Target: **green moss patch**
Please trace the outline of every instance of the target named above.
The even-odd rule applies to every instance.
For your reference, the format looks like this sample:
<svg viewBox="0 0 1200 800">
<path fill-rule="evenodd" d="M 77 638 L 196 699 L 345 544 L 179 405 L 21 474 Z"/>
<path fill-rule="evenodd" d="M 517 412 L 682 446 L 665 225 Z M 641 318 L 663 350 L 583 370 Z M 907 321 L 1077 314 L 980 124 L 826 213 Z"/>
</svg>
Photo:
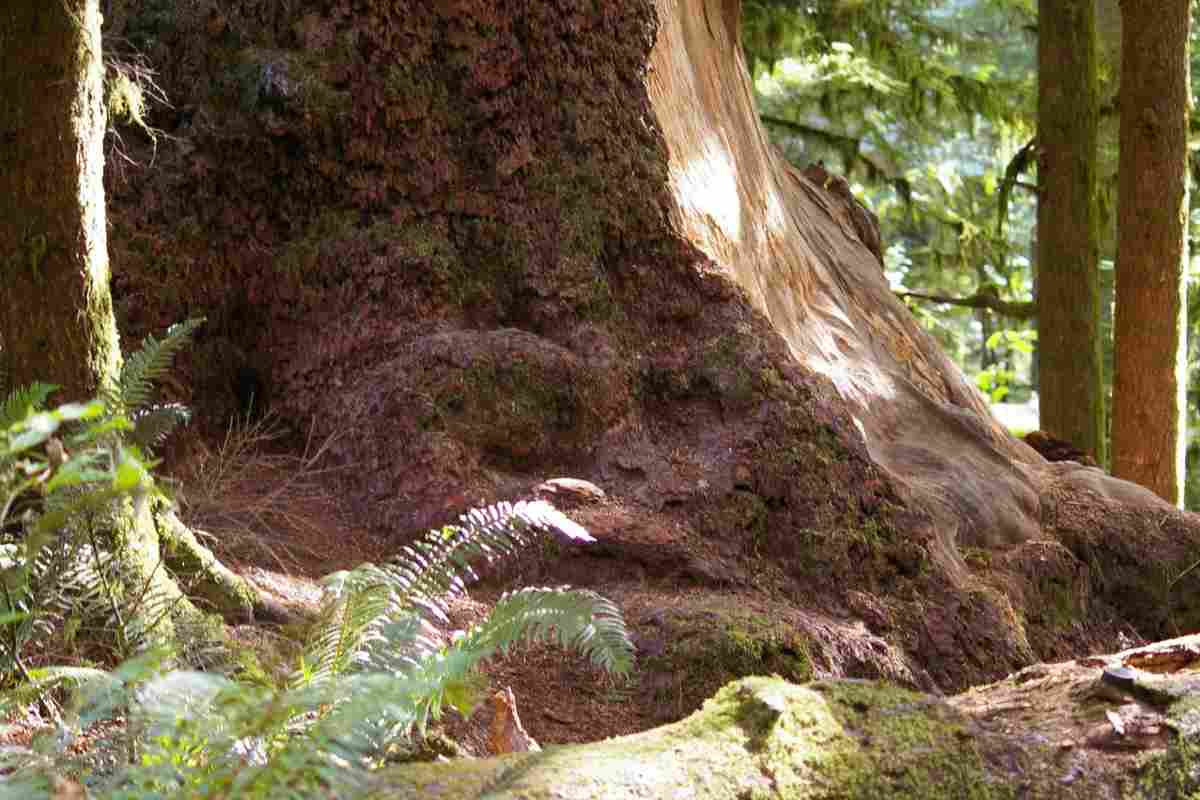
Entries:
<svg viewBox="0 0 1200 800">
<path fill-rule="evenodd" d="M 443 430 L 462 443 L 506 459 L 543 459 L 586 451 L 605 428 L 625 412 L 629 397 L 620 375 L 591 367 L 567 350 L 533 334 L 510 329 L 486 332 L 466 331 L 429 336 L 416 345 L 415 358 L 403 366 L 388 367 L 389 372 L 406 374 L 411 390 L 424 400 L 414 402 L 414 408 L 423 408 L 422 425 L 428 430 Z"/>
<path fill-rule="evenodd" d="M 1188 800 L 1200 796 L 1200 742 L 1193 737 L 1175 739 L 1165 753 L 1152 759 L 1145 764 L 1136 786 L 1129 796 L 1133 800 Z"/>
<path fill-rule="evenodd" d="M 785 621 L 770 618 L 764 613 L 738 606 L 723 607 L 718 596 L 715 602 L 696 609 L 672 609 L 662 613 L 663 653 L 643 660 L 642 666 L 654 691 L 653 702 L 660 705 L 664 717 L 676 718 L 696 708 L 703 699 L 731 680 L 751 675 L 778 675 L 796 683 L 811 679 L 813 670 L 808 639 Z"/>
<path fill-rule="evenodd" d="M 875 683 L 833 682 L 813 684 L 813 688 L 822 696 L 850 742 L 818 767 L 827 789 L 825 796 L 843 798 L 884 798 L 930 800 L 938 798 L 973 799 L 1018 797 L 1015 789 L 989 772 L 979 745 L 963 717 L 940 701 L 920 694 Z"/>
<path fill-rule="evenodd" d="M 748 491 L 736 490 L 714 498 L 699 509 L 694 523 L 697 530 L 708 538 L 724 541 L 741 541 L 746 552 L 754 556 L 760 555 L 766 541 L 770 514 L 767 504 L 760 496 Z"/>
<path fill-rule="evenodd" d="M 941 700 L 871 682 L 820 682 L 802 686 L 767 677 L 751 677 L 726 685 L 689 718 L 651 731 L 590 744 L 497 758 L 390 769 L 379 775 L 378 795 L 397 798 L 434 796 L 574 800 L 578 798 L 690 797 L 698 800 L 739 798 L 745 800 L 891 800 L 987 800 L 1022 797 L 1085 798 L 1098 797 L 1099 785 L 1085 776 L 1064 784 L 1058 770 L 1031 771 L 1028 753 L 1012 741 L 979 728 Z"/>
</svg>

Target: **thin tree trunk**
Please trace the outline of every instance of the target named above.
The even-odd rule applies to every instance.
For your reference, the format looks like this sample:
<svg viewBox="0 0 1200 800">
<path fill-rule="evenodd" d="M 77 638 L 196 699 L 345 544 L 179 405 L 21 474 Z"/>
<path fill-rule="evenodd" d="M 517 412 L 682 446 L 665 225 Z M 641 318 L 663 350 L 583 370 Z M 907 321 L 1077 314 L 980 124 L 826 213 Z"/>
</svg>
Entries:
<svg viewBox="0 0 1200 800">
<path fill-rule="evenodd" d="M 64 399 L 78 400 L 95 395 L 100 385 L 118 374 L 120 354 L 110 295 L 102 176 L 104 116 L 99 0 L 18 0 L 5 3 L 0 15 L 0 193 L 0 364 L 10 386 L 23 385 L 37 379 L 52 380 L 62 386 Z"/>
<path fill-rule="evenodd" d="M 104 109 L 99 0 L 8 1 L 0 15 L 0 390 L 42 380 L 62 386 L 61 401 L 90 398 L 120 375 L 121 355 L 110 293 L 103 174 Z M 232 617 L 247 617 L 256 608 L 270 612 L 249 585 L 226 570 L 166 511 L 154 513 L 126 502 L 116 504 L 96 525 L 96 532 L 120 559 L 121 580 L 131 596 L 142 594 L 128 627 L 147 636 L 171 640 L 177 622 L 203 629 L 208 623 L 162 566 L 158 526 L 163 526 L 168 560 L 184 566 L 201 590 L 207 589 L 214 608 Z"/>
<path fill-rule="evenodd" d="M 1112 441 L 1114 475 L 1141 484 L 1170 502 L 1181 503 L 1185 460 L 1186 286 L 1183 273 L 1187 252 L 1187 140 L 1190 97 L 1188 45 L 1191 5 L 1185 0 L 1122 0 L 1123 44 L 1121 83 L 1118 231 Z"/>
<path fill-rule="evenodd" d="M 1103 464 L 1105 454 L 1098 258 L 1098 218 L 1096 202 L 1097 112 L 1094 11 L 1092 0 L 1041 0 L 1039 7 L 1039 116 L 1038 293 L 1040 423 L 1042 428 L 1092 454 Z"/>
</svg>

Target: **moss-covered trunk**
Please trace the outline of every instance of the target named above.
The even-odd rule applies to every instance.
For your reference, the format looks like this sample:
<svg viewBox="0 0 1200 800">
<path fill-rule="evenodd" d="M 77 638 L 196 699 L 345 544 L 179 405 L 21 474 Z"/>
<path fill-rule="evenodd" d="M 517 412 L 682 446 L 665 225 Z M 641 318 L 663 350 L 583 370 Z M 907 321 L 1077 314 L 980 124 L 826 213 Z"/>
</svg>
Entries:
<svg viewBox="0 0 1200 800">
<path fill-rule="evenodd" d="M 682 721 L 641 733 L 584 745 L 553 748 L 495 758 L 390 767 L 375 774 L 373 789 L 361 794 L 374 800 L 416 800 L 422 798 L 513 800 L 542 797 L 569 800 L 660 798 L 795 800 L 1012 800 L 1018 798 L 1077 800 L 1116 796 L 1131 785 L 1129 764 L 1077 767 L 1063 756 L 1060 741 L 1021 733 L 1025 726 L 983 724 L 944 701 L 875 683 L 825 681 L 796 686 L 776 678 L 752 677 L 725 686 L 697 712 Z M 1051 715 L 1041 708 L 1025 717 L 1039 722 Z"/>
<path fill-rule="evenodd" d="M 1038 72 L 1038 281 L 1037 285 L 1040 412 L 1040 427 L 1093 455 L 1099 463 L 1105 463 L 1105 437 L 1100 324 L 1099 233 L 1096 199 L 1098 110 L 1096 41 L 1093 0 L 1040 0 L 1039 9 Z"/>
<path fill-rule="evenodd" d="M 50 2 L 17 1 L 0 8 L 0 397 L 11 388 L 42 380 L 61 386 L 57 400 L 85 400 L 114 385 L 121 370 L 121 355 L 110 291 L 103 175 L 105 122 L 99 0 L 66 0 Z M 184 595 L 163 562 L 157 525 L 164 526 L 169 557 L 200 586 L 210 588 L 211 608 L 237 618 L 250 615 L 255 596 L 247 585 L 218 566 L 210 554 L 171 517 L 125 501 L 117 504 L 96 521 L 96 532 L 119 559 L 117 594 L 134 616 L 124 621 L 139 638 L 176 639 L 175 623 L 204 626 L 204 616 Z"/>
<path fill-rule="evenodd" d="M 109 288 L 109 263 L 106 243 L 102 153 L 104 126 L 99 0 L 67 0 L 49 3 L 32 0 L 13 0 L 0 9 L 0 287 L 0 366 L 10 386 L 23 385 L 35 380 L 52 381 L 62 386 L 64 399 L 79 400 L 95 395 L 99 386 L 116 376 L 120 357 Z"/>
</svg>

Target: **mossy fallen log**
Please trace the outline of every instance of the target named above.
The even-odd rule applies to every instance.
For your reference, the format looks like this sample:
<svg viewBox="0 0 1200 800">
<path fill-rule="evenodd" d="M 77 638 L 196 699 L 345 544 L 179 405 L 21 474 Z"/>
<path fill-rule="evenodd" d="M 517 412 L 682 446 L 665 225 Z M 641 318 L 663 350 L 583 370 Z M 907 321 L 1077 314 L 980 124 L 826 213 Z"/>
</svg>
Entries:
<svg viewBox="0 0 1200 800">
<path fill-rule="evenodd" d="M 694 714 L 678 722 L 645 732 L 586 745 L 545 748 L 542 752 L 515 754 L 494 758 L 411 765 L 384 770 L 371 798 L 461 798 L 574 800 L 640 798 L 846 798 L 926 798 L 1104 797 L 1110 794 L 1103 777 L 1077 776 L 1065 784 L 1056 771 L 1029 769 L 1046 762 L 1035 756 L 1039 747 L 979 725 L 944 700 L 870 681 L 821 681 L 799 686 L 777 678 L 749 677 L 727 685 Z"/>
</svg>

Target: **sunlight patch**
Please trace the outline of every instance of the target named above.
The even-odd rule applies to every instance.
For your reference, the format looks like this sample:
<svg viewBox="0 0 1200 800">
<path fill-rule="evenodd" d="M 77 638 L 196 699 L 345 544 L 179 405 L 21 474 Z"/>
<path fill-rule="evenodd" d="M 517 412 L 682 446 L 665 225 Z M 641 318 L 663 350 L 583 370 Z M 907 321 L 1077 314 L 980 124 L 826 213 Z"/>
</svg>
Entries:
<svg viewBox="0 0 1200 800">
<path fill-rule="evenodd" d="M 704 141 L 693 158 L 673 171 L 673 181 L 677 187 L 676 195 L 682 203 L 691 207 L 697 218 L 705 218 L 710 227 L 718 229 L 725 240 L 738 241 L 741 233 L 741 205 L 738 187 L 736 165 L 728 150 L 718 137 L 709 135 Z M 720 243 L 710 241 L 716 237 L 704 236 L 713 244 Z"/>
</svg>

